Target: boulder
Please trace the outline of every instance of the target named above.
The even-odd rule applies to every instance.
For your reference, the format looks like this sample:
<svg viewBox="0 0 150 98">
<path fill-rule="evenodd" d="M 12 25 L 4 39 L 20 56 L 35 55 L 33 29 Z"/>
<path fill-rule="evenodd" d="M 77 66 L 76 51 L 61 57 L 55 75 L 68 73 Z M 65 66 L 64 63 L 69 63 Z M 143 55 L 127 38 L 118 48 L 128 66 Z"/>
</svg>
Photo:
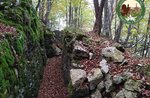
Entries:
<svg viewBox="0 0 150 98">
<path fill-rule="evenodd" d="M 114 98 L 137 98 L 137 93 L 133 92 L 123 89 L 122 90 L 118 92 Z"/>
<path fill-rule="evenodd" d="M 61 55 L 62 53 L 61 49 L 56 46 L 55 47 L 56 54 L 54 55 Z"/>
<path fill-rule="evenodd" d="M 81 60 L 87 58 L 89 58 L 89 56 L 88 52 L 80 50 L 75 49 L 73 52 L 73 58 L 77 60 Z"/>
<path fill-rule="evenodd" d="M 141 86 L 141 82 L 137 80 L 135 80 L 129 79 L 126 83 L 125 81 L 125 86 L 124 84 L 125 89 L 131 91 L 135 91 L 140 92 L 141 91 L 140 86 Z"/>
<path fill-rule="evenodd" d="M 83 44 L 82 41 L 78 41 L 76 40 L 74 44 L 73 54 L 73 58 L 79 60 L 87 58 L 89 58 L 89 53 L 86 48 Z"/>
<path fill-rule="evenodd" d="M 105 86 L 104 85 L 104 81 L 102 81 L 97 85 L 97 89 L 101 91 Z"/>
<path fill-rule="evenodd" d="M 91 98 L 102 98 L 102 96 L 99 90 L 96 90 L 91 96 Z"/>
<path fill-rule="evenodd" d="M 118 43 L 116 43 L 111 46 L 116 47 L 116 49 L 118 49 L 120 51 L 124 53 L 125 51 L 125 50 L 124 46 Z"/>
<path fill-rule="evenodd" d="M 89 52 L 89 59 L 91 60 L 92 59 L 94 54 L 91 52 Z"/>
<path fill-rule="evenodd" d="M 80 69 L 72 69 L 71 68 L 70 73 L 71 80 L 73 87 L 76 87 L 83 82 L 86 78 L 86 72 L 84 70 Z"/>
<path fill-rule="evenodd" d="M 84 65 L 76 64 L 77 63 L 72 63 L 72 67 L 76 69 L 83 69 L 84 67 Z"/>
<path fill-rule="evenodd" d="M 109 72 L 109 68 L 106 60 L 105 59 L 101 59 L 103 60 L 101 61 L 99 66 L 101 67 L 102 72 L 106 74 L 107 73 Z"/>
<path fill-rule="evenodd" d="M 137 98 L 137 93 L 136 92 L 132 92 L 127 90 L 124 90 L 124 92 L 125 98 Z"/>
<path fill-rule="evenodd" d="M 72 94 L 71 98 L 82 98 L 90 94 L 90 91 L 88 86 L 86 85 L 81 85 L 83 86 L 78 86 L 78 87 L 74 89 L 73 96 Z"/>
<path fill-rule="evenodd" d="M 106 79 L 106 81 L 104 83 L 106 90 L 106 92 L 110 92 L 112 90 L 113 84 L 112 80 L 111 75 L 107 74 Z"/>
<path fill-rule="evenodd" d="M 117 74 L 119 75 L 114 75 L 113 77 L 113 81 L 115 84 L 119 84 L 123 82 L 124 79 L 123 78 L 121 75 L 122 74 Z"/>
<path fill-rule="evenodd" d="M 94 90 L 95 88 L 98 84 L 98 82 L 99 84 L 101 80 L 103 76 L 103 75 L 100 69 L 98 68 L 94 68 L 90 71 L 94 74 L 89 74 L 88 73 L 87 78 L 90 84 L 90 90 Z"/>
<path fill-rule="evenodd" d="M 119 84 L 126 81 L 128 79 L 132 76 L 132 73 L 131 73 L 127 71 L 122 73 L 121 73 L 113 76 L 113 83 L 118 84 Z"/>
<path fill-rule="evenodd" d="M 101 53 L 102 53 L 103 56 L 109 58 L 113 58 L 111 59 L 115 62 L 122 62 L 124 59 L 123 53 L 118 50 L 114 47 L 105 47 L 107 48 L 103 48 Z"/>
<path fill-rule="evenodd" d="M 114 98 L 125 98 L 125 97 L 124 93 L 125 89 L 122 89 L 122 90 L 118 92 Z"/>
</svg>

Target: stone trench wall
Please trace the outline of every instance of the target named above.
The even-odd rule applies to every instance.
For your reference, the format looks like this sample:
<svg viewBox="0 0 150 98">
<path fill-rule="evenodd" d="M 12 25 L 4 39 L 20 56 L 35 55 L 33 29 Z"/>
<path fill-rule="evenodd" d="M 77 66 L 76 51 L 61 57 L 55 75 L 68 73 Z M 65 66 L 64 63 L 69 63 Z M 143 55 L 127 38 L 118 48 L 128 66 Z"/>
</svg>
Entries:
<svg viewBox="0 0 150 98">
<path fill-rule="evenodd" d="M 46 53 L 44 45 L 44 31 L 42 30 L 42 26 L 40 21 L 34 8 L 33 7 L 32 2 L 29 0 L 22 0 L 18 2 L 15 4 L 14 0 L 11 0 L 7 1 L 0 1 L 0 53 L 0 98 L 36 98 L 37 96 L 40 81 L 42 77 L 44 65 L 45 65 L 47 57 L 46 58 Z"/>
<path fill-rule="evenodd" d="M 139 76 L 140 73 L 133 72 L 133 69 L 134 70 L 138 71 L 141 67 L 142 69 L 141 64 L 134 66 L 135 68 L 136 69 L 128 67 L 133 65 L 128 66 L 128 62 L 124 59 L 126 59 L 123 54 L 125 51 L 123 47 L 119 44 L 115 44 L 112 46 L 107 45 L 108 41 L 103 42 L 102 44 L 104 44 L 108 46 L 105 48 L 101 48 L 101 53 L 99 49 L 98 52 L 99 56 L 103 56 L 101 62 L 99 58 L 95 60 L 92 59 L 96 58 L 95 50 L 91 52 L 93 53 L 89 53 L 92 51 L 85 51 L 87 50 L 82 47 L 84 47 L 83 43 L 82 45 L 83 39 L 78 37 L 74 38 L 74 35 L 70 33 L 67 33 L 63 38 L 64 43 L 63 48 L 63 64 L 62 68 L 64 72 L 64 79 L 68 88 L 68 93 L 69 91 L 70 98 L 149 98 L 150 94 L 149 90 L 150 85 L 148 83 L 146 84 L 144 76 Z M 116 69 L 120 67 L 126 68 L 122 70 L 122 69 L 118 70 L 118 72 L 111 72 L 111 71 Z M 89 39 L 87 37 L 86 41 L 86 45 L 87 47 L 89 43 Z M 85 62 L 84 66 L 80 62 Z M 98 67 L 96 61 L 98 61 L 99 60 Z M 111 68 L 109 64 L 112 64 L 112 68 Z M 148 92 L 147 96 L 144 92 Z M 90 60 L 93 60 L 93 61 L 92 64 Z M 145 73 L 143 72 L 142 71 L 141 75 Z M 99 43 L 98 46 L 100 46 Z M 114 62 L 115 66 L 113 64 Z"/>
</svg>

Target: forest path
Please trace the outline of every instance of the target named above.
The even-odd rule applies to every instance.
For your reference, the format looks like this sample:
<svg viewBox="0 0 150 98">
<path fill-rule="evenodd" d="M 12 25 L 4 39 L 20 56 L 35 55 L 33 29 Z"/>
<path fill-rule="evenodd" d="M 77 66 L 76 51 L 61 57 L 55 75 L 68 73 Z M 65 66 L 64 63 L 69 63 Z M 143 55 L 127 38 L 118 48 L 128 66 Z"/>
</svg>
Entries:
<svg viewBox="0 0 150 98">
<path fill-rule="evenodd" d="M 40 88 L 38 94 L 38 98 L 69 98 L 68 95 L 67 90 L 67 86 L 66 88 L 64 82 L 63 78 L 63 74 L 61 68 L 61 57 L 59 56 L 57 57 L 55 57 L 48 59 L 47 63 L 44 69 L 44 72 L 42 82 L 41 81 Z"/>
</svg>

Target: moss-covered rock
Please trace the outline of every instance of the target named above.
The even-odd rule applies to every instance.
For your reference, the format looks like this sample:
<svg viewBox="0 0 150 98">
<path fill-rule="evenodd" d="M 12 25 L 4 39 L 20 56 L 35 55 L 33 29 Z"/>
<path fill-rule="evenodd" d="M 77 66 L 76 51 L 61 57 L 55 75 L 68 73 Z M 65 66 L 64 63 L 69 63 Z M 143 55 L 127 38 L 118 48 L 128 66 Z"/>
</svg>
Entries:
<svg viewBox="0 0 150 98">
<path fill-rule="evenodd" d="M 31 0 L 20 0 L 19 4 L 16 5 L 13 1 L 15 0 L 12 0 L 8 1 L 2 1 L 4 5 L 1 6 L 3 6 L 0 10 L 0 23 L 5 24 L 3 25 L 15 28 L 17 34 L 12 34 L 15 32 L 0 32 L 0 84 L 0 98 L 36 98 L 40 82 L 41 77 L 42 79 L 43 69 L 47 58 L 46 56 L 46 52 L 44 44 L 44 32 L 40 21 L 35 10 L 32 5 Z M 9 6 L 9 4 L 10 3 L 14 4 L 13 6 Z"/>
</svg>

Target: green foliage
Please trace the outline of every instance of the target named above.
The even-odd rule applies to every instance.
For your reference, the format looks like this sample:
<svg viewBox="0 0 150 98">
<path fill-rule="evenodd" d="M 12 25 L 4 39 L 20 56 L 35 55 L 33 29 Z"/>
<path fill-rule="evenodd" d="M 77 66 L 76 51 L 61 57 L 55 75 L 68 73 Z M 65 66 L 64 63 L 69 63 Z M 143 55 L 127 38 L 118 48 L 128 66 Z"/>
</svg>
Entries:
<svg viewBox="0 0 150 98">
<path fill-rule="evenodd" d="M 68 24 L 67 22 L 66 25 L 64 21 L 62 21 L 64 22 L 60 21 L 65 19 L 68 18 L 67 21 L 69 20 L 69 3 L 70 1 L 73 8 L 72 11 L 74 11 L 74 8 L 77 7 L 80 9 L 80 13 L 79 11 L 77 12 L 81 14 L 76 14 L 78 15 L 73 17 L 76 19 L 79 19 L 80 25 L 80 29 L 89 30 L 90 27 L 90 30 L 93 26 L 94 14 L 92 9 L 89 9 L 89 6 L 87 1 L 85 0 L 54 0 L 53 2 L 51 11 L 49 17 L 51 25 L 51 29 L 53 30 L 54 29 L 61 29 L 65 28 Z M 67 17 L 66 16 L 67 14 Z"/>
</svg>

